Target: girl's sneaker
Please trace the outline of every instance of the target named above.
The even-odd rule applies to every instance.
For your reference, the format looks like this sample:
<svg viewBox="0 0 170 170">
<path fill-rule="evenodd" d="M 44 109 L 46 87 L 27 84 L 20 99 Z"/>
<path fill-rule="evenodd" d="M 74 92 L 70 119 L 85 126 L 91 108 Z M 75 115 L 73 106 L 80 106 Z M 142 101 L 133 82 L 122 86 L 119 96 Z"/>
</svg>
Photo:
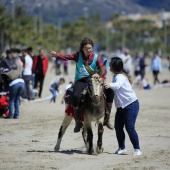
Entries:
<svg viewBox="0 0 170 170">
<path fill-rule="evenodd" d="M 133 157 L 134 156 L 138 156 L 142 155 L 142 152 L 138 149 L 134 149 Z"/>
<path fill-rule="evenodd" d="M 118 150 L 114 153 L 120 155 L 122 154 L 125 154 L 127 152 L 126 149 L 124 149 L 118 148 Z"/>
</svg>

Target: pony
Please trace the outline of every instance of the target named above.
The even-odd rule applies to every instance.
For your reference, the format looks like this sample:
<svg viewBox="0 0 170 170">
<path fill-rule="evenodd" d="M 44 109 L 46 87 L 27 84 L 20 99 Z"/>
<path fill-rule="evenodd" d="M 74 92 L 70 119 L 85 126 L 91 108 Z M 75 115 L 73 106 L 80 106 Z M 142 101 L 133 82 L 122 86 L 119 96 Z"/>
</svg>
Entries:
<svg viewBox="0 0 170 170">
<path fill-rule="evenodd" d="M 88 88 L 83 92 L 84 94 L 84 98 L 82 110 L 83 118 L 84 119 L 83 126 L 82 135 L 86 148 L 86 150 L 88 154 L 92 154 L 94 153 L 93 144 L 93 139 L 92 122 L 96 122 L 98 129 L 98 138 L 96 152 L 98 154 L 102 153 L 104 149 L 102 145 L 102 139 L 104 128 L 103 129 L 104 120 L 106 105 L 106 100 L 104 92 L 104 81 L 102 77 L 103 71 L 105 70 L 105 66 L 107 61 L 106 60 L 103 64 L 103 65 L 99 71 L 93 71 L 85 61 L 84 64 L 86 68 L 86 69 L 89 73 L 91 76 L 88 82 L 87 81 Z M 65 116 L 61 126 L 59 130 L 57 142 L 54 149 L 57 153 L 59 151 L 60 147 L 61 141 L 66 130 L 73 118 L 73 116 L 66 114 L 65 115 Z"/>
</svg>

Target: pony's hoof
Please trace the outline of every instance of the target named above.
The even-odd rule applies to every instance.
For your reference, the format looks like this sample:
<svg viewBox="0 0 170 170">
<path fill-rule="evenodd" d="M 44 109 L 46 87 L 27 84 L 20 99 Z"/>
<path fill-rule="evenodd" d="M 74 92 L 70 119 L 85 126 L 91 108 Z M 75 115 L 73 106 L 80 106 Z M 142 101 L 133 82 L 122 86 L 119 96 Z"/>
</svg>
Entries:
<svg viewBox="0 0 170 170">
<path fill-rule="evenodd" d="M 104 149 L 103 147 L 99 148 L 98 146 L 96 149 L 96 153 L 99 154 L 103 153 Z"/>
<path fill-rule="evenodd" d="M 87 150 L 87 153 L 90 155 L 94 154 L 94 149 L 92 148 L 91 150 Z"/>
<path fill-rule="evenodd" d="M 59 147 L 57 146 L 55 146 L 54 151 L 57 152 L 59 151 Z"/>
</svg>

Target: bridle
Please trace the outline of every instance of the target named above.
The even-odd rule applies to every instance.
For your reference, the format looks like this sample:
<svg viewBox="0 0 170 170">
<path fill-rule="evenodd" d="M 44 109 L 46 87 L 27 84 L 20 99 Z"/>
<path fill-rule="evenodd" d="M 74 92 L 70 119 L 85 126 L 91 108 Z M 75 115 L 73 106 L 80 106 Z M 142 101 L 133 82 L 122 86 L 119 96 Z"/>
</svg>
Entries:
<svg viewBox="0 0 170 170">
<path fill-rule="evenodd" d="M 103 95 L 104 96 L 105 96 L 103 91 L 102 89 L 102 93 L 100 87 L 98 87 L 97 91 L 98 89 L 98 94 L 95 95 L 95 93 L 93 96 L 90 90 L 90 87 L 87 88 L 87 93 L 88 93 L 93 102 L 94 107 L 95 106 L 98 106 L 100 103 Z M 89 86 L 93 86 L 93 91 L 95 87 L 94 86 L 96 83 L 97 85 L 95 86 L 103 86 L 103 79 L 97 74 L 96 74 L 89 80 L 92 82 L 89 82 Z M 102 84 L 101 82 L 102 80 Z M 102 88 L 103 90 L 103 87 Z"/>
</svg>

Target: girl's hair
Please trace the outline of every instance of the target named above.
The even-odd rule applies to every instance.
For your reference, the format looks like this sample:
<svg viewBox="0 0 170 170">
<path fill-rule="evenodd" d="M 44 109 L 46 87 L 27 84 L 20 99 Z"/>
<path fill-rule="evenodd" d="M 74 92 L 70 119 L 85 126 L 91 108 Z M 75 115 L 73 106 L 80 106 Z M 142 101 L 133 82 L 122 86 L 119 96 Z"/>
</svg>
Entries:
<svg viewBox="0 0 170 170">
<path fill-rule="evenodd" d="M 85 45 L 90 44 L 91 44 L 93 48 L 94 45 L 93 41 L 89 38 L 86 37 L 81 41 L 80 46 L 80 47 L 79 51 L 83 51 L 81 50 L 83 49 Z"/>
<path fill-rule="evenodd" d="M 62 82 L 65 83 L 65 79 L 64 78 L 60 78 L 60 81 L 64 81 Z"/>
<path fill-rule="evenodd" d="M 112 57 L 114 58 L 111 58 L 110 64 L 109 64 L 111 72 L 115 73 L 113 74 L 119 74 L 117 73 L 122 74 L 126 77 L 127 77 L 130 83 L 131 84 L 132 84 L 132 80 L 130 78 L 127 74 L 123 67 L 123 62 L 121 58 L 117 57 Z"/>
</svg>

